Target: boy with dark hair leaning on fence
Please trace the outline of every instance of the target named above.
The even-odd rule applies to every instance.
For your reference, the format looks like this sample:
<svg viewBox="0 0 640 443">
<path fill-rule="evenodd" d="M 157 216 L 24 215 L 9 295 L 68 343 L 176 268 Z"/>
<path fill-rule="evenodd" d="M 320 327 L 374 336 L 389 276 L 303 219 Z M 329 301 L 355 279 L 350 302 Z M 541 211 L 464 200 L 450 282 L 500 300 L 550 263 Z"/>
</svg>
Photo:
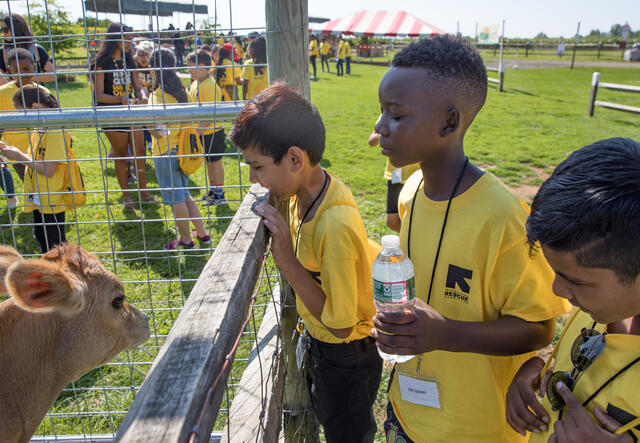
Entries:
<svg viewBox="0 0 640 443">
<path fill-rule="evenodd" d="M 412 311 L 378 313 L 374 319 L 374 335 L 381 350 L 390 354 L 417 355 L 412 360 L 396 365 L 390 379 L 388 416 L 385 427 L 388 442 L 426 441 L 431 442 L 515 442 L 524 439 L 506 424 L 505 415 L 505 392 L 519 366 L 553 338 L 556 316 L 569 308 L 551 292 L 552 271 L 540 256 L 531 260 L 526 242 L 525 222 L 528 212 L 525 204 L 510 193 L 496 177 L 470 163 L 464 154 L 463 137 L 486 100 L 487 80 L 484 64 L 478 53 L 461 39 L 450 36 L 436 36 L 410 45 L 395 56 L 379 87 L 382 115 L 375 127 L 383 153 L 396 168 L 419 162 L 422 169 L 408 179 L 399 197 L 399 214 L 401 218 L 401 246 L 414 263 L 416 300 Z"/>
<path fill-rule="evenodd" d="M 575 306 L 549 362 L 555 359 L 553 374 L 541 358 L 534 357 L 522 364 L 507 393 L 507 419 L 517 432 L 533 431 L 530 442 L 635 442 L 640 436 L 640 283 L 640 144 L 630 139 L 614 138 L 596 142 L 571 154 L 542 185 L 533 200 L 530 215 L 527 221 L 527 234 L 532 253 L 540 255 L 539 247 L 556 274 L 553 286 L 555 294 L 567 299 Z M 544 397 L 541 406 L 534 392 L 539 389 Z"/>
<path fill-rule="evenodd" d="M 257 208 L 271 234 L 271 248 L 276 264 L 295 292 L 297 309 L 307 331 L 299 339 L 309 341 L 306 363 L 306 376 L 314 409 L 323 427 L 327 442 L 372 442 L 376 431 L 372 408 L 380 380 L 382 364 L 370 332 L 374 313 L 371 262 L 366 231 L 351 192 L 339 179 L 320 166 L 325 142 L 325 128 L 316 108 L 284 83 L 275 83 L 248 102 L 235 120 L 230 138 L 242 150 L 245 160 L 251 166 L 250 179 L 268 188 L 272 196 L 279 200 L 290 199 L 288 224 L 276 209 L 266 204 Z"/>
</svg>

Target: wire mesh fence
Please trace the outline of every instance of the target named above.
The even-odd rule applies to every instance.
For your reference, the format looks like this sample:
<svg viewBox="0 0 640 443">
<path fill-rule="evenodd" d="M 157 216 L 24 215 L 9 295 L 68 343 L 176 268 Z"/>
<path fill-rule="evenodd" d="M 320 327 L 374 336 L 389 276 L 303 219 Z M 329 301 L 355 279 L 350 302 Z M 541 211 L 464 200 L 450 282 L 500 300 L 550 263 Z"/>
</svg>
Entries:
<svg viewBox="0 0 640 443">
<path fill-rule="evenodd" d="M 115 33 L 98 12 L 103 2 L 92 0 L 82 1 L 82 20 L 73 27 L 61 27 L 55 4 L 26 1 L 7 1 L 3 11 L 0 68 L 6 85 L 1 86 L 0 128 L 6 145 L 16 145 L 31 160 L 28 164 L 3 157 L 2 185 L 6 195 L 0 199 L 0 243 L 14 246 L 25 258 L 36 256 L 59 240 L 74 242 L 97 255 L 106 268 L 118 275 L 125 285 L 127 300 L 150 316 L 151 336 L 147 342 L 83 376 L 64 389 L 36 432 L 38 441 L 60 440 L 62 436 L 99 440 L 113 438 L 199 276 L 245 196 L 249 185 L 248 167 L 242 163 L 242 157 L 229 141 L 217 139 L 216 162 L 205 162 L 182 186 L 193 199 L 186 216 L 167 203 L 166 195 L 178 186 L 173 176 L 161 179 L 162 140 L 171 151 L 171 137 L 163 137 L 178 123 L 189 129 L 229 133 L 231 122 L 242 105 L 241 68 L 264 68 L 267 62 L 253 63 L 246 54 L 247 30 L 219 27 L 215 16 L 185 30 L 160 30 L 161 1 L 148 1 L 149 29 L 133 29 L 120 25 Z M 238 382 L 249 359 L 266 306 L 271 302 L 277 273 L 269 258 L 260 278 L 264 280 L 229 376 L 224 401 L 215 428 L 221 438 Z M 207 54 L 196 53 L 195 65 L 205 69 L 227 95 L 208 100 L 197 90 L 189 103 L 171 104 L 182 89 L 171 81 L 176 76 L 187 92 L 199 73 L 185 67 L 184 52 L 199 48 Z M 66 187 L 60 182 L 76 163 L 81 170 L 86 196 L 85 204 L 62 203 L 67 196 L 78 197 L 78 186 Z M 183 240 L 180 225 L 186 217 L 196 228 L 193 247 L 165 250 L 172 241 Z M 28 84 L 43 84 L 56 102 L 55 107 L 39 93 L 33 101 L 26 93 Z M 163 48 L 172 51 L 176 60 L 170 64 L 161 58 L 154 64 L 153 53 Z M 113 1 L 120 24 L 128 21 L 126 1 Z M 219 63 L 220 46 L 232 54 L 224 69 Z M 113 44 L 102 68 L 98 63 L 100 50 Z M 54 231 L 45 216 L 63 212 L 65 217 L 54 221 Z M 201 6 L 192 1 L 184 6 L 192 8 L 194 25 Z M 35 209 L 42 216 L 39 220 L 29 212 Z M 226 86 L 220 81 L 231 76 Z M 137 51 L 145 46 L 152 51 Z M 53 139 L 63 141 L 54 146 Z"/>
</svg>

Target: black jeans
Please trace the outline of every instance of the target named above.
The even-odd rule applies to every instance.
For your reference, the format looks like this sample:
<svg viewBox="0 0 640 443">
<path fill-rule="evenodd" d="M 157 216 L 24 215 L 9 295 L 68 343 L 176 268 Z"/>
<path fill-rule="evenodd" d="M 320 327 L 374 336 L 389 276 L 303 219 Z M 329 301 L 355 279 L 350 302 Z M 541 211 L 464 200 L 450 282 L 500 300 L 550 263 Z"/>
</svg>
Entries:
<svg viewBox="0 0 640 443">
<path fill-rule="evenodd" d="M 338 59 L 336 66 L 337 74 L 339 76 L 345 75 L 344 74 L 344 67 L 343 69 L 344 60 Z"/>
<path fill-rule="evenodd" d="M 349 75 L 350 75 L 351 69 L 351 57 L 345 57 L 346 63 L 346 74 Z"/>
<path fill-rule="evenodd" d="M 314 411 L 324 429 L 327 443 L 342 442 L 349 443 L 372 442 L 376 432 L 376 425 L 372 410 L 381 378 L 382 362 L 374 340 L 370 337 L 346 343 L 333 344 L 320 341 L 310 337 L 310 348 L 308 353 L 306 378 Z"/>
<path fill-rule="evenodd" d="M 316 56 L 314 55 L 309 57 L 310 62 L 313 68 L 313 77 L 315 78 L 317 73 L 316 68 Z"/>
<path fill-rule="evenodd" d="M 61 243 L 66 242 L 65 229 L 65 212 L 50 214 L 43 214 L 37 210 L 33 210 L 34 230 L 34 234 L 41 247 L 42 253 L 46 253 L 48 251 L 54 246 Z"/>
</svg>

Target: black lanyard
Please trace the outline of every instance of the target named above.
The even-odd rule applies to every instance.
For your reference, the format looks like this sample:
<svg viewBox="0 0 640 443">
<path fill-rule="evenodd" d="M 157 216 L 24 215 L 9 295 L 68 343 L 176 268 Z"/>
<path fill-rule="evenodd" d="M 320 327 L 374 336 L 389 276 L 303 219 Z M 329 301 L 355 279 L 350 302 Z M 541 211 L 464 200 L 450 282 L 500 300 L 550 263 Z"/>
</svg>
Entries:
<svg viewBox="0 0 640 443">
<path fill-rule="evenodd" d="M 309 207 L 308 207 L 303 216 L 300 220 L 297 231 L 295 244 L 294 255 L 297 257 L 298 244 L 302 225 L 307 216 L 322 195 L 327 185 L 328 181 L 328 173 L 323 170 L 325 177 L 324 182 L 322 188 Z"/>
<path fill-rule="evenodd" d="M 427 304 L 431 303 L 430 302 L 431 291 L 440 252 L 451 203 L 453 199 L 464 174 L 469 161 L 468 157 L 465 157 L 465 162 L 454 187 L 449 197 L 438 244 L 431 276 L 427 299 Z M 410 213 L 408 233 L 407 250 L 407 256 L 411 259 L 411 239 L 412 221 L 416 199 L 420 186 L 424 180 L 422 178 L 413 197 Z"/>
</svg>

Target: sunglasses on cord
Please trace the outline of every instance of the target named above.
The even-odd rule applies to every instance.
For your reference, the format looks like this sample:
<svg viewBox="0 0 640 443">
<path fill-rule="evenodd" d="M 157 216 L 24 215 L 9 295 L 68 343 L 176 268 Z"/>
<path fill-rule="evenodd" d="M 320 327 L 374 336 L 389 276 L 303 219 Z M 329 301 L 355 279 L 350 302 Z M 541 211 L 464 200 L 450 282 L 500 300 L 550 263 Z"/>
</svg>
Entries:
<svg viewBox="0 0 640 443">
<path fill-rule="evenodd" d="M 557 390 L 557 382 L 563 382 L 572 392 L 581 375 L 594 363 L 594 362 L 602 353 L 606 346 L 605 333 L 601 333 L 594 329 L 589 329 L 583 328 L 580 334 L 576 338 L 571 348 L 571 360 L 574 368 L 571 372 L 565 371 L 557 371 L 552 374 L 547 384 L 546 392 L 551 406 L 554 411 L 559 411 L 565 407 L 565 401 Z"/>
</svg>

